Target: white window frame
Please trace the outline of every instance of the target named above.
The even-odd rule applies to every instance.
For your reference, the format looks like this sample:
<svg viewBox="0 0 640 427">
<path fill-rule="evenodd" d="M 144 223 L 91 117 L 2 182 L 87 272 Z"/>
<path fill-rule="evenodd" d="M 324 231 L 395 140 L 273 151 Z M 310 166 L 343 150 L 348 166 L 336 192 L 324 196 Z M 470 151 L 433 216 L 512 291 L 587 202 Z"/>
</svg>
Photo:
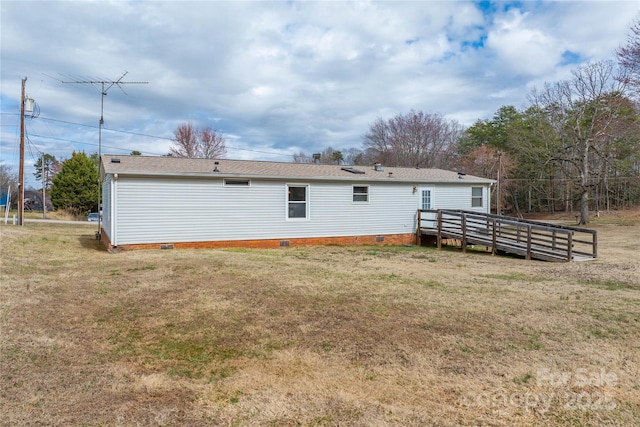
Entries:
<svg viewBox="0 0 640 427">
<path fill-rule="evenodd" d="M 309 212 L 310 213 L 309 205 L 310 191 L 309 184 L 287 183 L 285 186 L 285 217 L 287 221 L 308 221 L 310 218 Z M 305 188 L 305 202 L 296 201 L 291 202 L 289 199 L 289 189 L 292 187 L 301 187 Z M 290 203 L 294 203 L 305 204 L 305 217 L 289 217 L 289 209 Z"/>
<path fill-rule="evenodd" d="M 484 188 L 480 186 L 474 186 L 472 187 L 471 188 L 471 207 L 473 208 L 484 207 Z M 474 190 L 476 189 L 480 189 L 480 195 L 478 196 L 474 195 Z M 473 204 L 475 203 L 478 199 L 480 203 L 479 205 Z"/>
<path fill-rule="evenodd" d="M 434 202 L 434 198 L 435 188 L 432 186 L 425 186 L 423 187 L 419 187 L 419 203 L 419 208 L 422 210 L 433 210 L 435 205 Z M 429 200 L 430 206 L 429 206 L 425 208 L 425 207 L 423 203 L 423 192 L 428 190 L 429 194 Z"/>
<path fill-rule="evenodd" d="M 370 186 L 368 185 L 357 185 L 355 183 L 352 187 L 352 203 L 357 204 L 369 204 L 370 200 Z M 357 188 L 366 188 L 366 192 L 364 193 L 356 193 L 355 189 Z M 365 200 L 355 200 L 356 196 L 362 196 L 364 195 L 365 196 Z"/>
</svg>

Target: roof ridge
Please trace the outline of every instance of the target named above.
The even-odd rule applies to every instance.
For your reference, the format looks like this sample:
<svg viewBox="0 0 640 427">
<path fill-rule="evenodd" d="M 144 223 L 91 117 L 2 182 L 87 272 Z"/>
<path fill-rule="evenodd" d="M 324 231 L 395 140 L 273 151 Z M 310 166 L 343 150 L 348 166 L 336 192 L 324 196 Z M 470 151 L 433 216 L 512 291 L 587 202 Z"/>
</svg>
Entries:
<svg viewBox="0 0 640 427">
<path fill-rule="evenodd" d="M 191 176 L 195 175 L 210 176 L 214 173 L 218 176 L 236 176 L 293 179 L 331 179 L 361 181 L 379 180 L 411 181 L 418 184 L 422 182 L 472 182 L 491 183 L 495 180 L 469 175 L 461 175 L 457 172 L 438 168 L 424 168 L 385 166 L 383 170 L 376 170 L 374 165 L 355 165 L 282 162 L 263 160 L 249 160 L 221 158 L 217 159 L 191 158 L 164 156 L 147 156 L 103 154 L 101 160 L 102 169 L 107 173 L 121 173 L 154 175 Z M 117 158 L 120 162 L 112 162 Z"/>
</svg>

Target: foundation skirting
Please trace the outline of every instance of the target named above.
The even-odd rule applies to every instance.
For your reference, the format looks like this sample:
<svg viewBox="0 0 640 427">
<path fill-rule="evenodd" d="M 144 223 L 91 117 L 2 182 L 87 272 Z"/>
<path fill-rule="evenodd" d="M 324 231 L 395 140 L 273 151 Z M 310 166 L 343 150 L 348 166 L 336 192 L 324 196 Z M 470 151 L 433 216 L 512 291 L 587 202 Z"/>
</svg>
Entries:
<svg viewBox="0 0 640 427">
<path fill-rule="evenodd" d="M 101 241 L 108 250 L 168 249 L 226 248 L 273 248 L 299 246 L 336 245 L 395 245 L 416 244 L 416 233 L 358 236 L 323 237 L 311 238 L 294 238 L 247 240 L 209 241 L 197 242 L 173 242 L 130 244 L 119 245 L 118 247 L 112 245 L 107 235 L 103 232 L 101 235 Z"/>
</svg>

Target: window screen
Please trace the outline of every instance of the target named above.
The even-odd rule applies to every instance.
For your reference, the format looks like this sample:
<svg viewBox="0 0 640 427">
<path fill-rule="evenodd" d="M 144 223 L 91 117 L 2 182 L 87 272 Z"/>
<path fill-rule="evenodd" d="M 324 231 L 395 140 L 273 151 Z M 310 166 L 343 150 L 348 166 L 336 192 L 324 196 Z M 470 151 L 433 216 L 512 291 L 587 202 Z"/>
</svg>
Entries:
<svg viewBox="0 0 640 427">
<path fill-rule="evenodd" d="M 288 185 L 288 218 L 307 218 L 307 186 L 296 186 Z"/>
<path fill-rule="evenodd" d="M 353 186 L 353 202 L 368 202 L 369 188 L 368 186 Z"/>
<path fill-rule="evenodd" d="M 472 187 L 472 207 L 482 207 L 483 205 L 483 188 L 481 187 Z"/>
</svg>

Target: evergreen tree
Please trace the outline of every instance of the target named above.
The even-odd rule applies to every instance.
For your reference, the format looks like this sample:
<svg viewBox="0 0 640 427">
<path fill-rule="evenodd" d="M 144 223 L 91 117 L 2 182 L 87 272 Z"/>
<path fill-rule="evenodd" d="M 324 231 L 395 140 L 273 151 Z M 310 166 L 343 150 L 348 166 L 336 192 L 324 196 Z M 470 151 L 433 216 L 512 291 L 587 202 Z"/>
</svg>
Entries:
<svg viewBox="0 0 640 427">
<path fill-rule="evenodd" d="M 34 165 L 35 170 L 34 175 L 36 179 L 41 182 L 43 181 L 43 169 L 44 171 L 44 182 L 47 189 L 51 187 L 52 181 L 55 176 L 60 170 L 61 164 L 55 157 L 55 156 L 47 153 L 43 153 L 37 160 Z M 44 169 L 43 166 L 43 161 L 44 163 Z"/>
<path fill-rule="evenodd" d="M 98 201 L 98 193 L 99 189 L 98 178 L 98 170 L 92 160 L 83 152 L 78 153 L 73 152 L 72 157 L 63 162 L 61 171 L 56 176 L 53 180 L 51 192 L 51 200 L 55 209 L 68 209 L 80 213 L 84 213 L 96 209 Z"/>
<path fill-rule="evenodd" d="M 100 157 L 98 153 L 96 152 L 92 153 L 87 157 L 92 161 L 92 162 L 97 170 L 99 170 L 100 166 Z"/>
</svg>

